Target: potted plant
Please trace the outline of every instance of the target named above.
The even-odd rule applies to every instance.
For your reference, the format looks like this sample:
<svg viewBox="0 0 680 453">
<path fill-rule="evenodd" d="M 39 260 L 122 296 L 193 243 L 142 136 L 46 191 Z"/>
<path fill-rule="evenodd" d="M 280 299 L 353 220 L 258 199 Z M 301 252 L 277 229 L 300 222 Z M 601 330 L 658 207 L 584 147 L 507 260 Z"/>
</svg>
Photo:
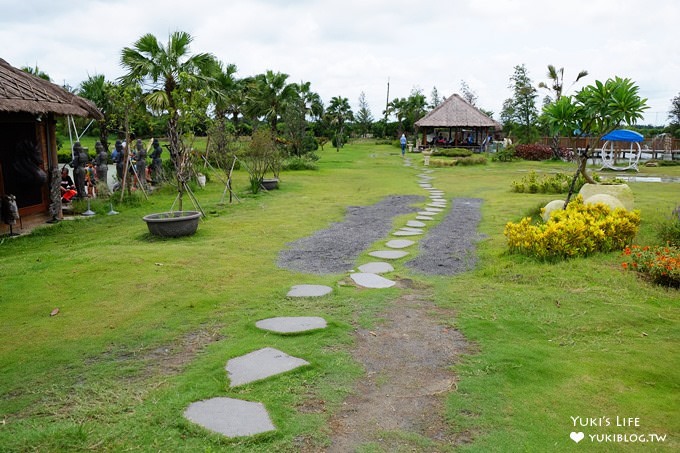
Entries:
<svg viewBox="0 0 680 453">
<path fill-rule="evenodd" d="M 148 34 L 141 37 L 132 48 L 125 47 L 122 52 L 121 63 L 129 72 L 121 78 L 124 83 L 135 84 L 149 83 L 152 88 L 146 96 L 146 104 L 155 111 L 167 112 L 169 149 L 176 177 L 178 211 L 173 210 L 175 202 L 170 211 L 148 215 L 143 218 L 147 225 L 151 234 L 167 237 L 174 237 L 195 234 L 202 213 L 194 210 L 183 211 L 183 197 L 185 193 L 193 196 L 187 184 L 191 171 L 191 147 L 186 145 L 180 134 L 181 119 L 180 114 L 190 111 L 191 91 L 206 86 L 215 67 L 215 58 L 210 54 L 205 53 L 189 55 L 189 46 L 193 38 L 185 32 L 178 31 L 171 34 L 168 40 L 167 46 L 163 46 L 154 35 Z"/>
<path fill-rule="evenodd" d="M 242 158 L 245 163 L 250 176 L 250 188 L 253 193 L 258 193 L 261 189 L 270 190 L 277 188 L 279 183 L 279 174 L 282 162 L 281 152 L 277 147 L 269 131 L 265 128 L 260 128 L 254 132 L 251 140 L 247 147 L 244 148 Z M 264 178 L 268 174 L 272 174 L 271 178 Z"/>
</svg>

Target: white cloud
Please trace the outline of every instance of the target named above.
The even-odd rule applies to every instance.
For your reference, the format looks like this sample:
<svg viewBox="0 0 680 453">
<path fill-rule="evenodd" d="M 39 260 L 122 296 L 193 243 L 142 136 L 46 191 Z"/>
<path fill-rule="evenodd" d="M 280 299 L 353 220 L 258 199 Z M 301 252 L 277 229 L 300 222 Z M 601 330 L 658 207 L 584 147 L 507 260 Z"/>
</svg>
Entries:
<svg viewBox="0 0 680 453">
<path fill-rule="evenodd" d="M 433 0 L 417 3 L 404 0 L 319 0 L 234 0 L 227 2 L 214 0 L 170 1 L 157 0 L 71 1 L 65 2 L 0 0 L 0 42 L 4 43 L 1 57 L 16 66 L 39 66 L 57 81 L 76 86 L 95 72 L 113 80 L 124 73 L 119 64 L 121 48 L 132 45 L 142 34 L 151 33 L 164 41 L 172 30 L 188 31 L 194 38 L 193 52 L 211 52 L 224 62 L 237 64 L 241 78 L 270 69 L 290 74 L 290 81 L 309 81 L 326 102 L 334 95 L 345 96 L 355 108 L 360 92 L 365 92 L 375 118 L 383 115 L 387 81 L 390 77 L 390 97 L 406 97 L 415 86 L 429 96 L 434 85 L 445 97 L 460 90 L 460 80 L 465 80 L 478 96 L 478 106 L 498 112 L 510 93 L 507 86 L 515 65 L 525 64 L 534 83 L 544 80 L 547 64 L 564 67 L 566 80 L 585 69 L 591 72 L 585 83 L 617 76 L 633 78 L 651 106 L 646 121 L 656 123 L 665 122 L 671 98 L 680 92 L 680 53 L 676 42 L 680 42 L 680 4 L 674 0 L 649 0 L 642 4 L 628 0 L 573 0 L 569 2 L 548 2 L 537 0 Z"/>
</svg>

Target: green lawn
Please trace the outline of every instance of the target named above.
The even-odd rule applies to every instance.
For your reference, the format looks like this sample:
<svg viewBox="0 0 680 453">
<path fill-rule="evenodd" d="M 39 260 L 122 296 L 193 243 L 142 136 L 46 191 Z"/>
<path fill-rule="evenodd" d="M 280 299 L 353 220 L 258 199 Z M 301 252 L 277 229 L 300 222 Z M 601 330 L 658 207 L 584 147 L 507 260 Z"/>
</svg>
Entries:
<svg viewBox="0 0 680 453">
<path fill-rule="evenodd" d="M 379 310 L 405 290 L 360 291 L 337 283 L 347 275 L 314 276 L 277 268 L 277 253 L 289 243 L 343 219 L 346 206 L 372 204 L 391 194 L 422 194 L 413 170 L 402 166 L 397 147 L 360 144 L 320 151 L 319 171 L 283 172 L 281 190 L 248 196 L 246 173 L 236 171 L 235 186 L 243 202 L 219 205 L 224 187 L 213 177 L 206 188 L 195 192 L 209 216 L 193 237 L 171 240 L 152 239 L 140 217 L 148 213 L 167 210 L 175 197 L 171 190 L 113 205 L 122 214 L 107 217 L 108 203 L 92 203 L 100 216 L 61 223 L 0 245 L 0 451 L 80 451 L 89 450 L 194 451 L 295 451 L 305 444 L 323 446 L 329 432 L 327 421 L 363 372 L 350 358 L 354 325 L 372 325 Z M 463 451 L 678 451 L 680 427 L 679 291 L 653 286 L 622 270 L 617 252 L 548 265 L 506 252 L 503 226 L 558 196 L 510 193 L 510 184 L 531 170 L 572 172 L 573 164 L 515 162 L 438 169 L 435 184 L 449 196 L 483 198 L 478 268 L 456 277 L 433 277 L 411 274 L 401 265 L 396 274 L 431 287 L 437 304 L 455 310 L 456 318 L 441 321 L 457 326 L 476 350 L 453 368 L 460 375 L 457 390 L 448 396 L 447 415 L 452 430 L 472 440 L 458 447 Z M 185 421 L 181 414 L 192 401 L 223 395 L 265 403 L 278 431 L 252 438 L 230 440 L 209 433 Z M 225 361 L 267 345 L 308 360 L 312 365 L 278 377 L 232 390 L 227 387 Z M 654 223 L 680 202 L 680 184 L 631 183 L 643 221 L 637 243 L 648 244 L 655 242 Z M 254 322 L 264 317 L 319 314 L 329 321 L 328 329 L 308 335 L 276 336 L 255 329 Z M 284 296 L 291 286 L 302 282 L 334 286 L 333 296 L 312 300 L 290 300 Z M 666 434 L 670 437 L 658 444 L 591 442 L 589 434 Z M 680 176 L 680 167 L 642 168 L 642 174 Z M 574 426 L 573 418 L 609 420 L 613 426 Z M 616 417 L 638 417 L 638 427 L 616 427 Z M 571 432 L 583 432 L 587 437 L 578 445 L 568 438 Z M 313 400 L 320 410 L 298 410 Z M 60 314 L 48 316 L 58 306 Z"/>
</svg>

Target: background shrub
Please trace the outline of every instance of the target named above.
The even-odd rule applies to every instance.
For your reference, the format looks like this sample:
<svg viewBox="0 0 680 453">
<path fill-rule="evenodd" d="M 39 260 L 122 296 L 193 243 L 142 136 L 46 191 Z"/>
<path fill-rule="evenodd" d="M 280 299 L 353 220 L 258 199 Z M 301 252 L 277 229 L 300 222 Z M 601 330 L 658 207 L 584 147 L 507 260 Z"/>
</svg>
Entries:
<svg viewBox="0 0 680 453">
<path fill-rule="evenodd" d="M 515 146 L 515 156 L 527 160 L 539 161 L 542 160 L 550 160 L 553 156 L 552 151 L 550 147 L 546 145 L 536 144 L 520 144 Z"/>
<path fill-rule="evenodd" d="M 559 194 L 568 192 L 573 176 L 561 173 L 557 173 L 552 175 L 543 175 L 539 176 L 535 171 L 531 171 L 519 181 L 513 181 L 511 184 L 511 191 L 521 193 L 536 193 Z M 583 175 L 579 174 L 575 184 L 575 190 L 577 193 L 586 182 Z M 593 175 L 596 181 L 600 179 L 597 175 Z"/>
<path fill-rule="evenodd" d="M 663 244 L 664 243 L 673 246 L 680 247 L 680 204 L 672 212 L 670 216 L 659 223 L 657 229 L 657 233 Z"/>
<path fill-rule="evenodd" d="M 459 148 L 437 148 L 433 155 L 439 156 L 454 157 L 468 157 L 473 155 L 472 151 L 470 150 Z"/>
</svg>

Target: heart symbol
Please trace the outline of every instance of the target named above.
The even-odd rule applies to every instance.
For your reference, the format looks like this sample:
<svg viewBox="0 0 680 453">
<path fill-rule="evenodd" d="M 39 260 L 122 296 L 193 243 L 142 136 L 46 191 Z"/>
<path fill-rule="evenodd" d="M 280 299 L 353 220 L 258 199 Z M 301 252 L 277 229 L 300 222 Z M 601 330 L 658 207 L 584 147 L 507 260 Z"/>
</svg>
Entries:
<svg viewBox="0 0 680 453">
<path fill-rule="evenodd" d="M 574 442 L 579 443 L 584 437 L 585 436 L 583 432 L 571 432 L 570 435 L 570 437 Z"/>
</svg>

